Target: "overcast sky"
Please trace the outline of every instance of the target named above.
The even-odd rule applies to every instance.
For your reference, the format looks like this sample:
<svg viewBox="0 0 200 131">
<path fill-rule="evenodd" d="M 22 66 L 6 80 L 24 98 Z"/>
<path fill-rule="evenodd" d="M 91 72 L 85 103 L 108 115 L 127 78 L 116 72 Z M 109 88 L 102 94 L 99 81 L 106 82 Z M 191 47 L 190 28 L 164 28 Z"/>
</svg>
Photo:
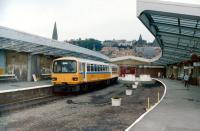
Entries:
<svg viewBox="0 0 200 131">
<path fill-rule="evenodd" d="M 51 38 L 54 23 L 56 20 L 57 24 L 58 34 L 59 40 L 66 40 L 81 38 L 83 39 L 88 38 L 93 38 L 101 40 L 114 39 L 125 39 L 129 40 L 138 39 L 139 35 L 142 34 L 143 38 L 149 41 L 153 41 L 153 36 L 149 32 L 137 18 L 136 15 L 136 0 L 0 0 L 0 25 L 26 32 L 39 35 L 44 37 Z M 175 1 L 191 3 L 200 3 L 199 0 L 169 0 L 171 1 Z"/>
</svg>

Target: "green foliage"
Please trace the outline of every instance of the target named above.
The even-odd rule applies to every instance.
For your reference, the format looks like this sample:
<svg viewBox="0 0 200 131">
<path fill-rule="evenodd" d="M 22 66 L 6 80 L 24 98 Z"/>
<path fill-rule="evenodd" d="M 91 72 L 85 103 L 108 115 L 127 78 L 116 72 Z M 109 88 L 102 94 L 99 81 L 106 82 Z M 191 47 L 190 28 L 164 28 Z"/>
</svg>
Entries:
<svg viewBox="0 0 200 131">
<path fill-rule="evenodd" d="M 87 39 L 83 40 L 79 39 L 75 41 L 74 40 L 75 45 L 90 49 L 91 50 L 96 49 L 94 50 L 99 51 L 103 48 L 102 47 L 101 41 L 90 38 L 91 39 Z"/>
</svg>

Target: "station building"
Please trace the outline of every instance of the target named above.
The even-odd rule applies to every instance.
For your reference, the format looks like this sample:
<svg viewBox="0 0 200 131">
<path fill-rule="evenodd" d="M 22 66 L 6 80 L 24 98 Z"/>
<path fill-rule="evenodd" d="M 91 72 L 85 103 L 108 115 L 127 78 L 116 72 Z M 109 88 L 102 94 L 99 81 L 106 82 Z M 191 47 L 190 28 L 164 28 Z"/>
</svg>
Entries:
<svg viewBox="0 0 200 131">
<path fill-rule="evenodd" d="M 120 70 L 119 74 L 122 78 L 125 74 L 132 74 L 138 77 L 139 75 L 144 74 L 148 74 L 152 77 L 158 77 L 158 74 L 160 74 L 159 78 L 160 77 L 162 76 L 165 77 L 166 71 L 166 70 L 165 66 L 159 65 L 153 65 L 152 63 L 157 60 L 161 57 L 161 54 L 151 59 L 149 59 L 133 56 L 126 56 L 114 58 L 111 59 L 111 62 L 118 65 Z"/>
<path fill-rule="evenodd" d="M 38 77 L 42 78 L 49 77 L 51 72 L 51 66 L 53 59 L 60 57 L 67 56 L 74 56 L 96 60 L 98 60 L 108 62 L 109 58 L 106 56 L 97 52 L 84 48 L 67 43 L 58 41 L 23 32 L 4 27 L 0 26 L 0 80 L 3 80 L 16 79 L 20 81 L 32 81 L 33 79 L 33 74 Z"/>
<path fill-rule="evenodd" d="M 153 63 L 156 65 L 161 65 L 166 67 L 166 77 L 173 79 L 182 79 L 185 74 L 190 74 L 190 83 L 195 85 L 200 84 L 200 41 L 200 16 L 199 14 L 200 10 L 199 5 L 179 3 L 162 1 L 158 0 L 137 0 L 137 15 L 140 20 L 153 35 L 156 41 L 159 45 L 162 50 L 162 54 L 161 58 Z"/>
</svg>

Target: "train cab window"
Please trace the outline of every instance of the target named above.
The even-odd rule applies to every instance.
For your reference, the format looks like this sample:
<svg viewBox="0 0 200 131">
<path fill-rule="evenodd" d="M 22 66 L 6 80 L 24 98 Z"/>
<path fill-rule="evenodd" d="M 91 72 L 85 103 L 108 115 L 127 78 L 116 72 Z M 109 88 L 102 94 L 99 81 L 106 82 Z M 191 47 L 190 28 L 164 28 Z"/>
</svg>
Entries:
<svg viewBox="0 0 200 131">
<path fill-rule="evenodd" d="M 53 72 L 56 73 L 75 73 L 77 70 L 77 62 L 73 60 L 57 60 L 59 61 L 55 61 L 53 64 Z"/>
</svg>

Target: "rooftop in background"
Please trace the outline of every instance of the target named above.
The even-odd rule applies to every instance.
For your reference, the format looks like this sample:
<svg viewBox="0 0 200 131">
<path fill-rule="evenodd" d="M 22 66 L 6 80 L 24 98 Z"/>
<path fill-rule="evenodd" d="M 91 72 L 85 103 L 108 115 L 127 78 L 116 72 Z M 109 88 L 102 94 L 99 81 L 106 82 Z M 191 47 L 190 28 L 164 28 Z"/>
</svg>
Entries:
<svg viewBox="0 0 200 131">
<path fill-rule="evenodd" d="M 191 58 L 191 54 L 195 54 L 200 55 L 200 43 L 199 45 L 200 37 L 200 14 L 199 16 L 200 9 L 200 5 L 188 4 L 178 3 L 166 1 L 154 0 L 138 0 L 137 4 L 137 14 L 139 18 L 143 23 L 155 37 L 157 41 L 162 49 L 162 53 L 163 53 L 162 57 L 157 61 L 155 63 L 160 65 L 164 65 L 171 64 L 179 62 L 186 60 L 188 60 Z"/>
<path fill-rule="evenodd" d="M 159 59 L 161 56 L 161 54 L 151 59 L 141 58 L 143 57 L 129 56 L 118 57 L 116 58 L 111 58 L 111 62 L 115 64 L 122 65 L 143 65 L 150 64 L 155 61 Z"/>
<path fill-rule="evenodd" d="M 67 56 L 77 56 L 83 58 L 87 58 L 95 60 L 107 61 L 111 60 L 108 57 L 100 53 L 84 48 L 74 45 L 68 43 L 62 42 L 55 40 L 50 39 L 39 36 L 34 35 L 23 32 L 18 31 L 8 28 L 0 26 L 0 49 L 11 50 L 19 52 L 24 52 L 29 53 L 33 55 L 38 54 L 50 55 L 58 57 Z"/>
</svg>

